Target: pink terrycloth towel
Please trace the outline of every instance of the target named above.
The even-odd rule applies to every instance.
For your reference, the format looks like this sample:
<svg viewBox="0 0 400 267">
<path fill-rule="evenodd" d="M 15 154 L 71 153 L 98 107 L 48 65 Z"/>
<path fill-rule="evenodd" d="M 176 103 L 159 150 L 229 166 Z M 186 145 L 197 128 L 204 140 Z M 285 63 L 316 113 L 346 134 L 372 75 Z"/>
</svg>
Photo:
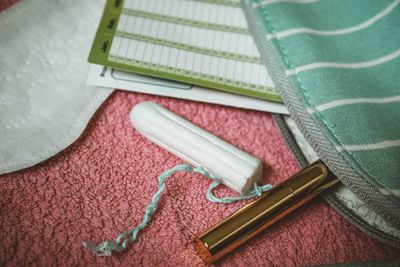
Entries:
<svg viewBox="0 0 400 267">
<path fill-rule="evenodd" d="M 0 11 L 2 11 L 6 9 L 17 2 L 19 1 L 17 0 L 0 0 Z"/>
<path fill-rule="evenodd" d="M 157 175 L 183 161 L 153 144 L 132 128 L 129 118 L 129 113 L 133 106 L 142 101 L 154 101 L 264 161 L 264 183 L 277 184 L 300 169 L 276 126 L 270 114 L 215 105 L 117 91 L 103 105 L 94 116 L 82 136 L 69 148 L 43 163 L 28 169 L 0 176 L 0 266 L 30 265 L 49 266 L 128 265 L 139 266 L 200 266 L 204 264 L 195 253 L 193 238 L 240 207 L 245 203 L 217 204 L 208 202 L 204 193 L 211 182 L 198 174 L 179 173 L 169 179 L 153 221 L 140 235 L 138 242 L 131 244 L 126 252 L 110 257 L 98 257 L 82 247 L 82 241 L 89 240 L 97 243 L 103 240 L 113 240 L 120 232 L 130 229 L 141 221 L 145 207 L 157 189 Z M 318 199 L 263 233 L 215 264 L 222 266 L 294 266 L 376 260 L 389 260 L 399 257 L 399 251 L 381 244 L 355 228 L 322 200 Z M 228 188 L 221 187 L 217 192 L 219 196 L 233 194 Z"/>
</svg>

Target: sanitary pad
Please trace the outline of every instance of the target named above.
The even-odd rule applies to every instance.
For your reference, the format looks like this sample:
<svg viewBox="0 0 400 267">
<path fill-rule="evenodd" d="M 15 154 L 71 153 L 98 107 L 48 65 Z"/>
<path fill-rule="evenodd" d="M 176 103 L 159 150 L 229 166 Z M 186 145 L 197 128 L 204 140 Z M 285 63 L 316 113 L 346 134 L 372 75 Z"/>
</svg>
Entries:
<svg viewBox="0 0 400 267">
<path fill-rule="evenodd" d="M 103 5 L 102 1 L 52 1 L 37 0 L 33 1 L 23 1 L 0 13 L 0 59 L 0 173 L 6 173 L 34 165 L 52 156 L 65 148 L 79 137 L 93 114 L 100 105 L 112 91 L 91 86 L 87 86 L 85 82 L 88 68 L 87 56 L 94 34 L 95 25 L 99 19 Z"/>
</svg>

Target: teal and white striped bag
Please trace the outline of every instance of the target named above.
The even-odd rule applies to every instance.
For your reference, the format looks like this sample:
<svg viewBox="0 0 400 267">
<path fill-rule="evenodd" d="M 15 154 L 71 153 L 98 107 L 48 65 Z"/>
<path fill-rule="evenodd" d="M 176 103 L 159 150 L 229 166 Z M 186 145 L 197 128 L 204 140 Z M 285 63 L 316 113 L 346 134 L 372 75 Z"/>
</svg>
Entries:
<svg viewBox="0 0 400 267">
<path fill-rule="evenodd" d="M 400 0 L 395 0 L 245 0 L 244 6 L 251 29 L 266 66 L 285 102 L 296 125 L 318 155 L 346 186 L 332 193 L 328 198 L 336 207 L 358 226 L 380 240 L 396 247 L 400 247 Z"/>
</svg>

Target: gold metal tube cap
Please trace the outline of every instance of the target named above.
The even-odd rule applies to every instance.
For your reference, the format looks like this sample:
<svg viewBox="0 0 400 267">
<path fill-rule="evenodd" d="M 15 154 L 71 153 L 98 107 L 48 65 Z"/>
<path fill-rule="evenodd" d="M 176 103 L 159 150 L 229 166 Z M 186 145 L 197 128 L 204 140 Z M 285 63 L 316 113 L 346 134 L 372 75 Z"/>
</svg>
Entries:
<svg viewBox="0 0 400 267">
<path fill-rule="evenodd" d="M 213 227 L 207 230 L 196 238 L 196 249 L 201 258 L 207 262 L 214 262 L 239 246 L 260 232 L 264 230 L 291 212 L 304 204 L 322 192 L 336 184 L 338 180 L 321 161 L 318 161 L 308 167 L 281 184 L 266 192 L 258 198 L 240 209 L 227 218 L 223 220 Z"/>
</svg>

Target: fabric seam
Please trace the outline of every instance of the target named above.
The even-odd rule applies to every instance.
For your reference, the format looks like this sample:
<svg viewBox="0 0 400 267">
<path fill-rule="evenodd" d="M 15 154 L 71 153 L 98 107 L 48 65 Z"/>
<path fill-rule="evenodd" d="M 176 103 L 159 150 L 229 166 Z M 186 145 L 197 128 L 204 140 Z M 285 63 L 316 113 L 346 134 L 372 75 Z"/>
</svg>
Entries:
<svg viewBox="0 0 400 267">
<path fill-rule="evenodd" d="M 360 230 L 384 243 L 397 248 L 400 244 L 400 238 L 397 237 L 375 228 L 363 220 L 355 213 L 350 209 L 341 203 L 335 195 L 334 193 L 329 193 L 322 196 L 337 212 L 346 218 L 359 228 Z M 282 134 L 289 148 L 293 153 L 298 163 L 303 167 L 307 166 L 308 162 L 305 157 L 303 153 L 294 139 L 291 133 L 283 119 L 283 115 L 274 114 L 274 118 L 277 126 Z"/>
<path fill-rule="evenodd" d="M 328 151 L 333 151 L 332 145 L 324 135 L 320 128 L 317 127 L 315 123 L 309 116 L 309 114 L 304 113 L 304 108 L 295 92 L 283 72 L 282 68 L 282 64 L 291 65 L 287 62 L 279 62 L 279 58 L 284 61 L 288 59 L 279 57 L 276 53 L 282 52 L 280 46 L 278 51 L 263 35 L 265 31 L 269 32 L 265 27 L 267 26 L 260 23 L 257 19 L 259 10 L 255 9 L 251 2 L 245 1 L 249 3 L 245 7 L 245 12 L 249 22 L 253 27 L 250 28 L 258 42 L 255 42 L 261 51 L 265 51 L 265 55 L 261 53 L 264 62 L 268 62 L 267 67 L 271 73 L 275 83 L 283 93 L 283 97 L 288 108 L 291 112 L 297 124 L 310 143 L 313 144 L 314 148 L 335 173 L 342 175 L 338 175 L 353 192 L 357 192 L 361 199 L 395 226 L 399 226 L 400 222 L 394 214 L 398 214 L 399 207 L 395 205 L 384 195 L 367 183 L 361 177 L 342 157 L 334 154 Z M 268 16 L 266 10 L 261 9 L 263 16 Z M 266 59 L 267 54 L 274 54 Z M 378 205 L 375 203 L 382 203 Z"/>
<path fill-rule="evenodd" d="M 346 162 L 353 170 L 353 171 L 366 174 L 361 176 L 369 176 L 373 179 L 367 179 L 372 185 L 384 188 L 390 190 L 387 186 L 382 185 L 372 174 L 360 166 L 360 163 L 356 160 L 351 152 L 345 149 L 343 143 L 334 130 L 330 126 L 323 114 L 317 111 L 315 107 L 316 106 L 310 95 L 307 91 L 304 84 L 302 83 L 301 79 L 295 71 L 294 67 L 289 61 L 289 55 L 283 44 L 280 39 L 275 40 L 277 46 L 284 57 L 284 61 L 287 66 L 294 72 L 293 76 L 298 85 L 301 90 L 302 95 L 304 95 L 306 102 L 312 109 L 316 110 L 315 115 L 326 127 L 328 131 L 328 136 L 330 135 L 333 140 L 333 143 L 335 143 L 342 147 L 344 152 L 347 153 L 347 157 L 341 156 Z M 266 22 L 270 25 L 272 34 L 276 34 L 272 21 L 268 17 L 267 10 L 263 9 L 266 15 L 265 18 Z M 350 162 L 351 161 L 357 166 L 356 170 Z M 398 199 L 394 198 L 393 201 L 398 201 Z M 330 140 L 329 136 L 327 139 Z"/>
</svg>

